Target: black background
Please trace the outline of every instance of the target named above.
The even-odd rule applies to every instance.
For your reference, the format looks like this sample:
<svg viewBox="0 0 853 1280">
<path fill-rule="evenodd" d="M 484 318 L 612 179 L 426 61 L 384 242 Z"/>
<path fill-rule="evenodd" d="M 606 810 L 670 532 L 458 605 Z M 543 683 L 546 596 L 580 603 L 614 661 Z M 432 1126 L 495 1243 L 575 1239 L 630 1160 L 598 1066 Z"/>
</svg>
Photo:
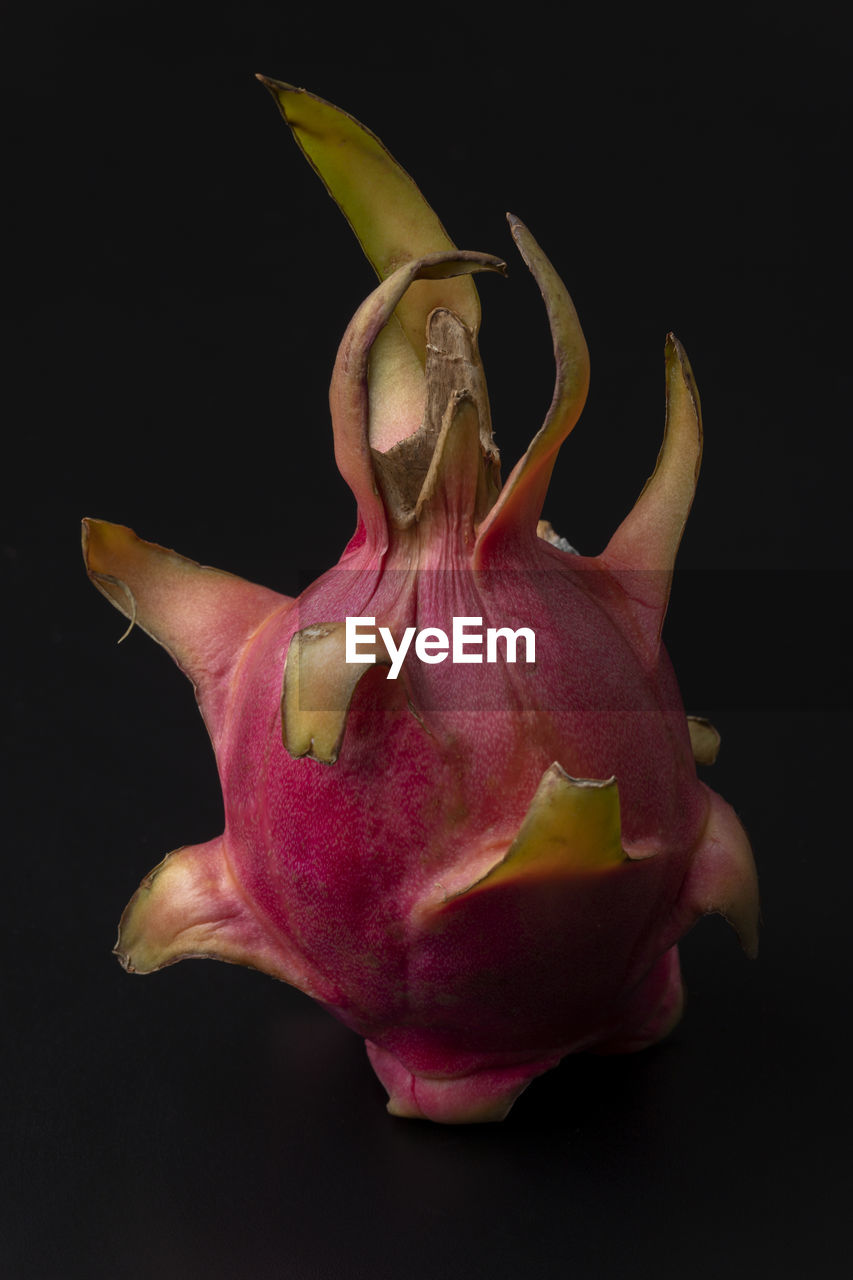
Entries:
<svg viewBox="0 0 853 1280">
<path fill-rule="evenodd" d="M 3 889 L 0 1265 L 10 1280 L 422 1277 L 846 1275 L 849 1140 L 849 662 L 841 609 L 850 594 L 846 249 L 846 66 L 833 7 L 678 6 L 508 11 L 362 6 L 358 13 L 247 0 L 244 4 L 72 3 L 7 8 L 3 21 L 7 310 L 4 532 L 5 871 Z M 123 624 L 85 581 L 77 537 L 82 514 L 115 520 L 183 553 L 293 594 L 336 560 L 355 522 L 351 497 L 334 469 L 326 393 L 337 342 L 374 277 L 346 225 L 297 150 L 255 71 L 310 88 L 370 125 L 417 180 L 459 246 L 506 255 L 510 279 L 482 278 L 484 356 L 498 441 L 510 465 L 544 417 L 554 380 L 544 311 L 504 226 L 505 209 L 522 216 L 565 278 L 586 329 L 594 375 L 587 410 L 561 458 L 545 514 L 581 551 L 599 551 L 651 470 L 662 430 L 663 337 L 673 328 L 689 351 L 703 398 L 707 448 L 666 629 L 688 710 L 712 716 L 724 738 L 710 781 L 737 809 L 754 840 L 765 918 L 760 960 L 748 963 L 722 920 L 704 921 L 683 944 L 689 1010 L 669 1042 L 634 1058 L 570 1060 L 531 1087 L 502 1126 L 452 1129 L 390 1119 L 359 1042 L 300 994 L 248 970 L 189 962 L 146 980 L 125 976 L 110 954 L 117 918 L 140 878 L 168 849 L 218 834 L 222 810 L 210 748 L 187 683 L 141 632 L 115 647 Z"/>
</svg>

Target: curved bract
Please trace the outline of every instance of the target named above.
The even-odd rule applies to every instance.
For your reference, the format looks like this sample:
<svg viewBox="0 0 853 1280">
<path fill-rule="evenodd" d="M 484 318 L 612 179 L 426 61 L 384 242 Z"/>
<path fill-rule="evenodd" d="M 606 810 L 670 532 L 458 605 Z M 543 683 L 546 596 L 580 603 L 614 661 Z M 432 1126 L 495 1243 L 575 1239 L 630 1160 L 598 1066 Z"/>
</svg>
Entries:
<svg viewBox="0 0 853 1280">
<path fill-rule="evenodd" d="M 666 346 L 667 418 L 658 467 L 601 555 L 576 555 L 539 519 L 557 452 L 581 413 L 589 380 L 588 352 L 573 305 L 553 265 L 520 220 L 510 217 L 512 234 L 543 295 L 553 335 L 557 379 L 546 421 L 503 485 L 476 338 L 480 310 L 472 273 L 505 270 L 499 257 L 456 248 L 412 181 L 373 134 L 337 108 L 290 86 L 265 79 L 304 152 L 349 220 L 381 279 L 346 329 L 333 373 L 330 397 L 336 458 L 358 506 L 358 527 L 339 563 L 295 600 L 192 562 L 113 523 L 84 520 L 84 554 L 90 578 L 118 610 L 165 646 L 191 680 L 214 745 L 224 794 L 225 830 L 216 840 L 172 851 L 143 881 L 122 917 L 116 951 L 129 972 L 151 972 L 186 957 L 207 956 L 258 968 L 309 993 L 364 1037 L 394 1114 L 451 1122 L 500 1120 L 529 1081 L 575 1050 L 633 1051 L 656 1041 L 678 1021 L 683 998 L 676 943 L 702 913 L 722 912 L 751 954 L 757 945 L 757 887 L 750 846 L 734 811 L 697 779 L 695 761 L 713 762 L 720 739 L 708 721 L 687 717 L 660 636 L 677 549 L 696 484 L 702 440 L 698 397 L 685 353 L 672 336 Z"/>
</svg>

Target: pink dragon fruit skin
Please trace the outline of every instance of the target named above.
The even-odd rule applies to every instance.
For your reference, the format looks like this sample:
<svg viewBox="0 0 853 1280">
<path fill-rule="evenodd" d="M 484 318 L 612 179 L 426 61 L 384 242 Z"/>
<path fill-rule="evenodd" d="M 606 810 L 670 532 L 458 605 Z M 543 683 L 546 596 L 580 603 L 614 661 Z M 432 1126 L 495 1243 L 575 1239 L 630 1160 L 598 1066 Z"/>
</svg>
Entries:
<svg viewBox="0 0 853 1280">
<path fill-rule="evenodd" d="M 504 270 L 498 258 L 456 250 L 418 190 L 374 136 L 344 113 L 299 89 L 265 80 L 301 146 L 352 224 L 382 282 L 357 311 L 340 346 L 330 392 L 336 459 L 358 502 L 358 526 L 338 565 L 295 600 L 181 557 L 116 524 L 84 520 L 84 553 L 90 578 L 112 603 L 166 648 L 191 680 L 214 746 L 224 796 L 225 832 L 215 840 L 173 852 L 145 878 L 122 917 L 116 951 L 129 972 L 149 972 L 186 957 L 206 956 L 251 966 L 301 988 L 363 1037 L 394 1114 L 450 1122 L 500 1120 L 529 1081 L 575 1050 L 622 1052 L 650 1045 L 671 1030 L 683 1008 L 677 942 L 702 913 L 720 911 L 734 924 L 748 953 L 757 947 L 757 884 L 748 840 L 731 808 L 697 779 L 694 757 L 710 763 L 718 743 L 711 725 L 687 718 L 660 635 L 677 547 L 692 500 L 701 452 L 699 402 L 684 351 L 672 336 L 666 346 L 667 418 L 658 466 L 602 555 L 588 558 L 564 549 L 540 516 L 557 450 L 581 412 L 588 384 L 587 349 L 565 287 L 523 224 L 510 217 L 512 235 L 546 300 L 558 375 L 547 421 L 502 487 L 476 339 L 479 310 L 472 272 Z M 530 627 L 537 638 L 535 663 L 427 663 L 410 650 L 393 680 L 383 642 L 363 664 L 345 661 L 345 618 L 372 618 L 399 642 L 407 627 L 452 629 L 453 617 L 478 618 L 485 627 Z"/>
</svg>

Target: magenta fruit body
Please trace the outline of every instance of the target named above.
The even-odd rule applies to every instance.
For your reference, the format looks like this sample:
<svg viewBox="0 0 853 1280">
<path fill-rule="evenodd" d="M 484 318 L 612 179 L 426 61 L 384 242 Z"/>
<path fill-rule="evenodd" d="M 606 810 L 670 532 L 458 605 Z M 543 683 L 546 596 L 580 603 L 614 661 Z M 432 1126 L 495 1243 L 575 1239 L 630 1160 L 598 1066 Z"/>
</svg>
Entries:
<svg viewBox="0 0 853 1280">
<path fill-rule="evenodd" d="M 295 600 L 179 557 L 117 525 L 84 521 L 85 560 L 92 580 L 113 604 L 165 646 L 192 680 L 216 753 L 227 819 L 221 838 L 174 851 L 145 879 L 122 917 L 117 952 L 129 971 L 150 972 L 188 956 L 211 956 L 255 967 L 301 988 L 363 1037 L 394 1114 L 451 1122 L 501 1119 L 530 1080 L 576 1050 L 630 1051 L 655 1042 L 679 1020 L 683 998 L 676 943 L 702 913 L 719 910 L 734 923 L 747 950 L 756 946 L 757 890 L 750 846 L 733 810 L 698 780 L 695 761 L 711 762 L 718 740 L 708 722 L 688 719 L 660 635 L 677 547 L 693 496 L 703 442 L 698 397 L 685 353 L 673 337 L 667 341 L 667 423 L 658 465 L 634 507 L 600 556 L 576 555 L 539 519 L 556 453 L 581 411 L 589 377 L 585 342 L 564 285 L 524 225 L 511 218 L 512 234 L 545 299 L 554 338 L 557 379 L 550 415 L 503 486 L 475 338 L 479 315 L 471 272 L 503 270 L 497 258 L 455 250 L 415 186 L 368 131 L 321 100 L 269 81 L 294 133 L 358 232 L 382 280 L 347 329 L 333 374 L 331 404 L 338 465 L 357 498 L 359 527 L 337 566 Z M 361 664 L 345 660 L 345 619 L 371 617 L 399 644 L 407 628 L 452 630 L 454 617 L 478 619 L 482 628 L 528 628 L 535 636 L 535 662 L 511 661 L 501 640 L 496 662 L 422 662 L 411 648 L 394 679 L 381 639 Z M 340 164 L 363 165 L 369 214 L 350 206 Z M 400 236 L 413 225 L 411 248 L 400 254 Z"/>
</svg>

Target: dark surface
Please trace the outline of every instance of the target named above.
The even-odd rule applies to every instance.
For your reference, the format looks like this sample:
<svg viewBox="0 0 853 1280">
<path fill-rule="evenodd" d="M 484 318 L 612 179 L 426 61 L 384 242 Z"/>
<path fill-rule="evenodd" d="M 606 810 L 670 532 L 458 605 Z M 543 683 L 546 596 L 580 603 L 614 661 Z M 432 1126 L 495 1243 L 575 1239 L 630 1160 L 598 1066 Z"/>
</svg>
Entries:
<svg viewBox="0 0 853 1280">
<path fill-rule="evenodd" d="M 371 8 L 362 23 L 252 0 L 236 5 L 35 4 L 4 20 L 3 119 L 11 135 L 7 204 L 15 345 L 8 349 L 4 519 L 6 864 L 3 895 L 0 1270 L 10 1280 L 424 1277 L 732 1277 L 848 1275 L 850 875 L 846 813 L 851 701 L 841 607 L 850 595 L 847 338 L 838 283 L 849 223 L 843 200 L 846 65 L 826 6 L 796 19 L 750 4 L 729 24 L 716 5 L 623 18 L 572 14 L 550 29 L 525 5 L 515 21 L 419 11 L 420 37 Z M 325 392 L 339 336 L 374 279 L 349 231 L 295 147 L 254 71 L 302 84 L 362 118 L 415 176 L 459 245 L 507 255 L 510 280 L 483 279 L 483 350 L 499 443 L 511 464 L 547 410 L 553 377 L 545 313 L 502 221 L 507 207 L 527 222 L 571 288 L 592 351 L 593 385 L 586 413 L 562 455 L 545 515 L 583 551 L 599 550 L 653 465 L 662 426 L 662 340 L 673 327 L 690 354 L 704 402 L 707 450 L 666 631 L 689 710 L 714 718 L 724 747 L 708 779 L 739 811 L 756 848 L 764 911 L 761 958 L 748 963 L 722 920 L 702 922 L 682 947 L 690 999 L 685 1020 L 666 1044 L 633 1058 L 570 1060 L 531 1087 L 503 1126 L 447 1129 L 391 1119 L 358 1040 L 299 994 L 248 970 L 190 962 L 145 980 L 126 976 L 110 954 L 117 917 L 142 875 L 170 848 L 217 834 L 222 810 L 210 749 L 187 683 L 141 632 L 116 649 L 122 622 L 85 581 L 76 538 L 80 515 L 113 519 L 186 554 L 292 593 L 335 561 L 354 524 L 351 500 L 333 465 Z"/>
</svg>

